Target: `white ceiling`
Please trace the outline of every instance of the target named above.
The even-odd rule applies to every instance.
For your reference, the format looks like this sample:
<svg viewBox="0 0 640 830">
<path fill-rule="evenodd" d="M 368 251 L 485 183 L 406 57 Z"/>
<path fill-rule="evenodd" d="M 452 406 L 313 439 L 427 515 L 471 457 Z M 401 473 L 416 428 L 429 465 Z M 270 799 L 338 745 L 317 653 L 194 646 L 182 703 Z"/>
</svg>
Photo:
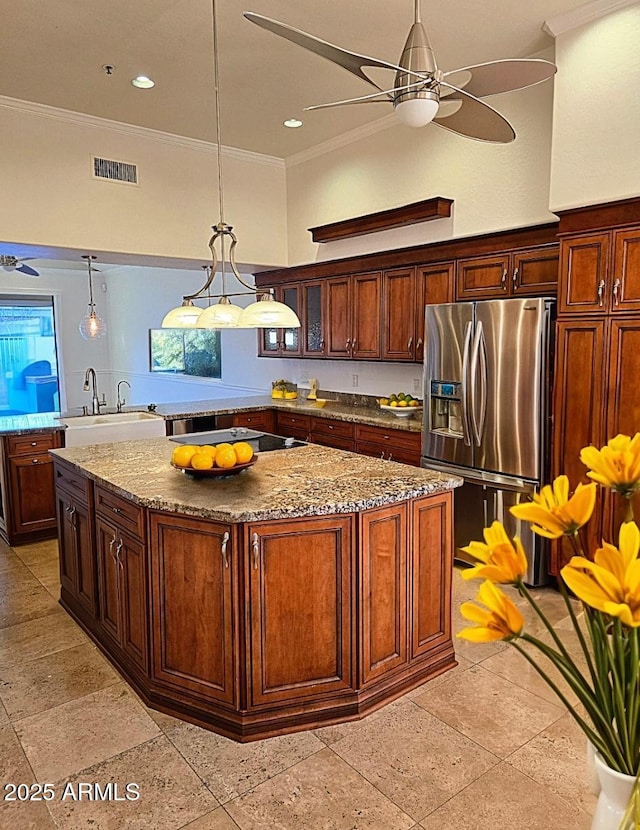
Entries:
<svg viewBox="0 0 640 830">
<path fill-rule="evenodd" d="M 213 82 L 212 12 L 209 0 L 0 0 L 0 95 L 21 99 L 208 141 L 215 141 Z M 413 0 L 298 0 L 218 0 L 222 144 L 284 158 L 389 114 L 389 105 L 371 104 L 303 114 L 303 106 L 369 93 L 371 88 L 338 67 L 244 20 L 242 11 L 250 10 L 275 18 L 348 49 L 397 62 L 413 17 Z M 446 70 L 494 59 L 531 56 L 553 45 L 552 38 L 542 31 L 544 21 L 582 6 L 585 0 L 423 0 L 423 22 L 428 29 L 439 66 Z M 155 89 L 136 90 L 129 81 L 137 74 L 147 74 L 156 80 Z M 282 127 L 284 118 L 303 117 L 306 126 L 296 131 Z M 107 77 L 102 64 L 116 65 L 115 73 Z"/>
</svg>

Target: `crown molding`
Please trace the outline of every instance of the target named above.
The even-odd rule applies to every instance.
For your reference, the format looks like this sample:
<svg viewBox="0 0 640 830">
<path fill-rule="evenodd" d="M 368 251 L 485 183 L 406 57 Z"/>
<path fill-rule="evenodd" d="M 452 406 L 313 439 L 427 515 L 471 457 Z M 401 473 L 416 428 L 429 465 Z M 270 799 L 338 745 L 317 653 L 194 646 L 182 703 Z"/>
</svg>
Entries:
<svg viewBox="0 0 640 830">
<path fill-rule="evenodd" d="M 285 167 L 290 168 L 354 143 L 362 139 L 400 124 L 394 114 L 392 113 L 384 117 L 342 134 L 298 153 L 291 155 L 285 159 Z"/>
<path fill-rule="evenodd" d="M 578 8 L 551 18 L 544 23 L 543 30 L 554 38 L 560 35 L 613 13 L 622 9 L 636 4 L 639 0 L 591 0 Z"/>
<path fill-rule="evenodd" d="M 173 146 L 198 152 L 215 153 L 217 149 L 215 143 L 173 134 L 77 112 L 0 95 L 0 107 L 44 118 L 48 118 L 66 123 L 110 131 L 116 133 L 156 141 Z M 283 169 L 285 164 L 283 159 L 222 145 L 221 150 L 223 155 L 254 164 L 276 167 Z"/>
</svg>

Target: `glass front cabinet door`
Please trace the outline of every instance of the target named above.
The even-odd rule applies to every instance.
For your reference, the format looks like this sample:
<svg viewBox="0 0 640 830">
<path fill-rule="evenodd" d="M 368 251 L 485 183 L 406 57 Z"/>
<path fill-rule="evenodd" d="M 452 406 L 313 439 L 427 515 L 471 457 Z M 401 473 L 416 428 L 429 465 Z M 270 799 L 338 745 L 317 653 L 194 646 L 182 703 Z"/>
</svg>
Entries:
<svg viewBox="0 0 640 830">
<path fill-rule="evenodd" d="M 296 328 L 264 328 L 259 330 L 259 356 L 301 356 L 301 330 Z M 287 305 L 301 318 L 301 294 L 300 287 L 298 283 L 289 285 L 276 287 L 274 294 L 274 299 Z"/>
<path fill-rule="evenodd" d="M 307 357 L 323 357 L 325 353 L 324 312 L 324 281 L 306 283 L 302 285 L 303 295 L 303 315 L 302 319 L 303 355 Z"/>
</svg>

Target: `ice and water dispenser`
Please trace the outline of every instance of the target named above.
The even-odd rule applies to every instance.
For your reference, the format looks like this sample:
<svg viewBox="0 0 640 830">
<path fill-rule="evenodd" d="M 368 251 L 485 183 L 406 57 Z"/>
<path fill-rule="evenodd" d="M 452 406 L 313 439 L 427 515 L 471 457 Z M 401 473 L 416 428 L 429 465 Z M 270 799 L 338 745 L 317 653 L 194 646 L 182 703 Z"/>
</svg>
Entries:
<svg viewBox="0 0 640 830">
<path fill-rule="evenodd" d="M 461 383 L 441 380 L 432 380 L 430 387 L 430 431 L 439 434 L 455 437 L 463 437 Z"/>
</svg>

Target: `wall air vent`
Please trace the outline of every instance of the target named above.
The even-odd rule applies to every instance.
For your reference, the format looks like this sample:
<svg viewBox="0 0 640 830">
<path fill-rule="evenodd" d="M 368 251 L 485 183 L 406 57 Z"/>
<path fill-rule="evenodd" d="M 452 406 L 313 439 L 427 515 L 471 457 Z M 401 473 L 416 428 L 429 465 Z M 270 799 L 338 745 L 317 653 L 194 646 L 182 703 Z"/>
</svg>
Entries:
<svg viewBox="0 0 640 830">
<path fill-rule="evenodd" d="M 138 168 L 135 164 L 118 161 L 92 156 L 92 163 L 93 177 L 98 179 L 137 185 L 138 183 Z"/>
</svg>

